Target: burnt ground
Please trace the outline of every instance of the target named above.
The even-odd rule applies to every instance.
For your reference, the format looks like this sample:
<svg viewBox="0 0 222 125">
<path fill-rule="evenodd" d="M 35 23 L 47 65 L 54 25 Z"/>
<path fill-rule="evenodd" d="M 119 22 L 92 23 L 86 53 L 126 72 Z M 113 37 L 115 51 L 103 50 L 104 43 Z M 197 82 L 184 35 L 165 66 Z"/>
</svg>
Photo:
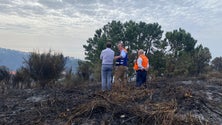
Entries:
<svg viewBox="0 0 222 125">
<path fill-rule="evenodd" d="M 162 80 L 150 82 L 147 86 L 147 88 L 133 88 L 134 83 L 130 83 L 128 88 L 124 90 L 115 90 L 108 92 L 100 92 L 100 84 L 80 85 L 69 88 L 50 88 L 42 89 L 38 88 L 32 89 L 10 89 L 5 93 L 0 95 L 0 125 L 31 125 L 35 124 L 40 125 L 95 125 L 99 124 L 106 125 L 133 125 L 137 124 L 162 125 L 209 125 L 222 125 L 222 80 L 218 79 L 199 80 L 193 79 L 188 80 Z"/>
</svg>

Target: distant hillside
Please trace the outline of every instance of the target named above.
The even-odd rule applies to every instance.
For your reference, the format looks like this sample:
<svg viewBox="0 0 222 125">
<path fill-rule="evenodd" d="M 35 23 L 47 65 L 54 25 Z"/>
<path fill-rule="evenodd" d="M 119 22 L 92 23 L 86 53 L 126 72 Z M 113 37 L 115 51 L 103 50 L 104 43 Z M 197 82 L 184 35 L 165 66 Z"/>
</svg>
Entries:
<svg viewBox="0 0 222 125">
<path fill-rule="evenodd" d="M 23 64 L 24 58 L 27 58 L 29 54 L 29 53 L 18 51 L 8 49 L 2 48 L 0 48 L 0 66 L 3 66 L 1 65 L 5 66 L 11 70 L 15 71 L 16 69 L 20 68 Z"/>
<path fill-rule="evenodd" d="M 1 48 L 0 49 L 0 66 L 6 66 L 10 70 L 14 71 L 21 67 L 23 65 L 24 59 L 25 57 L 26 59 L 29 55 L 29 53 L 25 52 L 18 51 L 9 49 Z M 67 56 L 66 69 L 68 69 L 72 68 L 72 72 L 76 72 L 77 71 L 78 63 L 78 59 L 76 59 L 73 57 L 68 57 Z"/>
</svg>

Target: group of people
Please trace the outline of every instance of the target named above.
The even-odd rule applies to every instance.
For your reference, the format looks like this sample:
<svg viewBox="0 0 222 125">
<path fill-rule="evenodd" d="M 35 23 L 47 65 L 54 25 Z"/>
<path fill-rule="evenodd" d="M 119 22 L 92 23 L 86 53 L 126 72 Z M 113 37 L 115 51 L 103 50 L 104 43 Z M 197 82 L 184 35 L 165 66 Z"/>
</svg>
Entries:
<svg viewBox="0 0 222 125">
<path fill-rule="evenodd" d="M 101 75 L 102 87 L 102 91 L 111 90 L 112 86 L 119 87 L 121 89 L 125 87 L 127 83 L 127 72 L 128 66 L 127 68 L 128 57 L 128 53 L 126 49 L 124 48 L 124 44 L 121 42 L 118 43 L 118 47 L 119 51 L 118 56 L 115 56 L 115 52 L 110 48 L 112 47 L 111 42 L 107 42 L 106 47 L 106 49 L 102 50 L 101 55 L 100 53 L 100 58 L 102 61 Z M 136 87 L 139 87 L 143 85 L 146 81 L 147 72 L 149 67 L 149 61 L 148 57 L 146 57 L 143 50 L 141 49 L 139 50 L 138 51 L 138 57 L 134 62 L 134 67 L 133 67 L 136 72 Z M 112 74 L 114 67 L 113 68 L 113 63 L 115 63 L 114 79 L 114 83 L 112 85 Z"/>
</svg>

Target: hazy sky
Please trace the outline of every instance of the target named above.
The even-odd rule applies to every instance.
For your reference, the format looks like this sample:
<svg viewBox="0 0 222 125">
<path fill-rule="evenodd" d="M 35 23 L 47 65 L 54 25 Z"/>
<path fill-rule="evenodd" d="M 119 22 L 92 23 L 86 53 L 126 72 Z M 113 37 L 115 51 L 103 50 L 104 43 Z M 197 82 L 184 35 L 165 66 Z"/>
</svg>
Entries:
<svg viewBox="0 0 222 125">
<path fill-rule="evenodd" d="M 151 23 L 158 22 L 164 31 L 171 31 L 180 27 L 184 29 L 188 32 L 202 45 L 209 48 L 213 57 L 222 56 L 222 0 L 0 0 L 0 47 L 8 48 L 17 50 L 28 51 L 40 50 L 41 51 L 47 51 L 50 49 L 61 52 L 66 56 L 72 56 L 80 59 L 84 59 L 84 50 L 82 45 L 85 44 L 87 39 L 93 36 L 95 30 L 100 28 L 109 22 L 115 20 L 123 22 L 131 20 L 138 22 L 143 21 L 147 23 Z"/>
</svg>

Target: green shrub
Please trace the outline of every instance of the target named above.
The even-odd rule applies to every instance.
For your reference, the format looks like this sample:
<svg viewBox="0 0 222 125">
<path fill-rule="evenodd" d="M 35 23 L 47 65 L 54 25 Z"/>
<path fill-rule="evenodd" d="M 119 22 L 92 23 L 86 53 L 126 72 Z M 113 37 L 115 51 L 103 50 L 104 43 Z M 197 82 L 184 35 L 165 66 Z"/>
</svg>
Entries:
<svg viewBox="0 0 222 125">
<path fill-rule="evenodd" d="M 92 66 L 93 66 L 90 62 L 86 61 L 83 61 L 79 60 L 78 63 L 78 71 L 77 69 L 78 79 L 81 81 L 88 81 L 90 76 L 90 73 L 91 75 L 93 71 Z"/>
</svg>

